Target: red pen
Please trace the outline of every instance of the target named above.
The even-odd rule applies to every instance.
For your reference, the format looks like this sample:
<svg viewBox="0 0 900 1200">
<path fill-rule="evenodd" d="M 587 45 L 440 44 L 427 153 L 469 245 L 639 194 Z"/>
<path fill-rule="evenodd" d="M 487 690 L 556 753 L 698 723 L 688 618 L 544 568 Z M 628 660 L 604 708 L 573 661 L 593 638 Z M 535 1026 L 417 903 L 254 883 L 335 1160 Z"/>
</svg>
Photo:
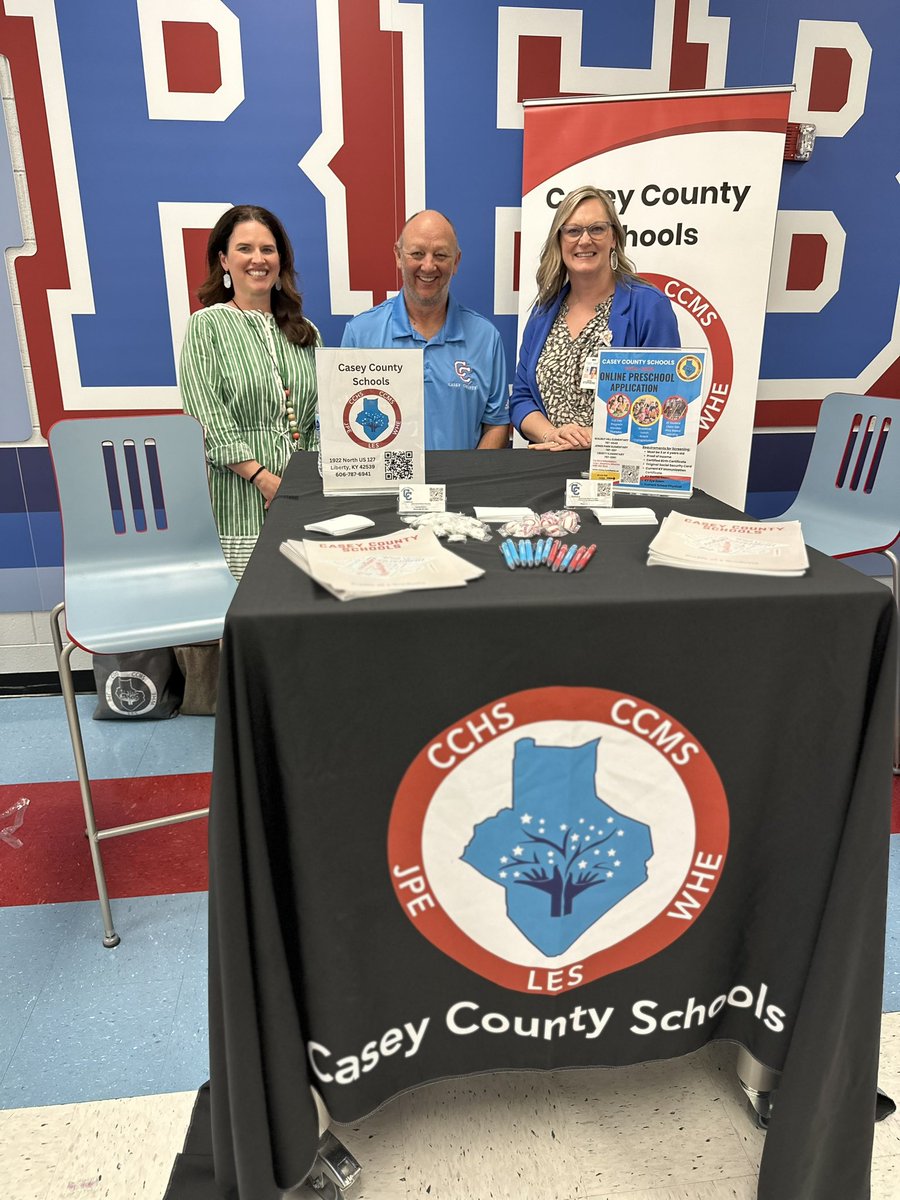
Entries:
<svg viewBox="0 0 900 1200">
<path fill-rule="evenodd" d="M 596 544 L 592 544 L 584 550 L 580 560 L 574 567 L 574 570 L 579 571 L 583 569 L 594 555 L 597 548 Z"/>
<path fill-rule="evenodd" d="M 571 573 L 580 569 L 580 565 L 586 556 L 587 550 L 587 546 L 579 545 L 566 571 Z"/>
</svg>

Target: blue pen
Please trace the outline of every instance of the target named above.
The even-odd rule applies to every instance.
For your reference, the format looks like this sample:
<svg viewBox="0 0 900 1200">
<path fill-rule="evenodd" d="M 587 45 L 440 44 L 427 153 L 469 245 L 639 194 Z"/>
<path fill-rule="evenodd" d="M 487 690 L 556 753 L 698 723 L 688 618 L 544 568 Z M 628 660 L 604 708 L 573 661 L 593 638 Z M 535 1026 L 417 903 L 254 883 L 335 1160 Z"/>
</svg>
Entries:
<svg viewBox="0 0 900 1200">
<path fill-rule="evenodd" d="M 520 550 L 524 551 L 524 560 L 527 567 L 534 567 L 534 556 L 532 543 L 530 539 L 525 539 L 520 544 Z"/>
<path fill-rule="evenodd" d="M 521 566 L 523 565 L 518 553 L 515 543 L 512 539 L 508 539 L 502 544 L 507 547 L 512 558 L 515 566 Z"/>
<path fill-rule="evenodd" d="M 567 544 L 560 540 L 557 544 L 557 548 L 555 556 L 551 561 L 551 570 L 558 571 L 561 567 L 563 559 L 567 552 Z"/>
<path fill-rule="evenodd" d="M 554 538 L 548 537 L 546 541 L 542 557 L 541 564 L 544 565 L 550 564 L 552 567 L 552 560 L 559 544 L 559 540 Z"/>
<path fill-rule="evenodd" d="M 543 546 L 544 544 L 543 539 L 538 538 L 535 544 L 534 551 L 534 565 L 539 566 L 542 561 Z"/>
<path fill-rule="evenodd" d="M 516 564 L 513 559 L 510 546 L 505 542 L 500 544 L 500 550 L 510 570 L 514 570 L 516 568 Z"/>
<path fill-rule="evenodd" d="M 578 548 L 576 544 L 569 547 L 569 548 L 560 566 L 560 571 L 567 571 L 570 563 L 574 557 Z"/>
</svg>

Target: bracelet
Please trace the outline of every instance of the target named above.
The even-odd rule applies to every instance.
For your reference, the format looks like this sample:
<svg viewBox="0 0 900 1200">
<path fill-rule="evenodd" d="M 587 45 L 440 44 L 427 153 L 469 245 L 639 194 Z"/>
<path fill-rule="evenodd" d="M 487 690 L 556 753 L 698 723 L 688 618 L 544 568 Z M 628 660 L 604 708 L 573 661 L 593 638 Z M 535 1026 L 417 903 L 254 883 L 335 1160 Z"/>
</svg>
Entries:
<svg viewBox="0 0 900 1200">
<path fill-rule="evenodd" d="M 252 484 L 261 473 L 267 469 L 263 466 L 261 466 L 248 478 L 248 482 Z"/>
</svg>

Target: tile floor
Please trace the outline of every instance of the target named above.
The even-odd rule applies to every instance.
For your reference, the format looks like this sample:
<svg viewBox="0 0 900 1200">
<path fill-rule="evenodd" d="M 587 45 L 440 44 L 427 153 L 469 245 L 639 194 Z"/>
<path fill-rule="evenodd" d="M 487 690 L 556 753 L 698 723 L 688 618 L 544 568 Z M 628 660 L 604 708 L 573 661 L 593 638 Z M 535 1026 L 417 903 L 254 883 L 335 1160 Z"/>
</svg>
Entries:
<svg viewBox="0 0 900 1200">
<path fill-rule="evenodd" d="M 206 896 L 191 893 L 114 901 L 124 941 L 114 952 L 102 949 L 95 903 L 53 904 L 0 908 L 0 1200 L 57 1200 L 78 1195 L 98 1200 L 160 1200 L 190 1117 L 195 1090 L 207 1076 L 205 992 Z M 335 1129 L 365 1167 L 351 1200 L 576 1200 L 753 1200 L 763 1136 L 751 1121 L 733 1069 L 734 1048 L 716 1044 L 683 1059 L 624 1069 L 490 1075 L 429 1085 L 394 1101 L 362 1123 Z M 180 717 L 172 721 L 123 726 L 85 721 L 86 752 L 95 777 L 119 777 L 209 770 L 212 752 L 212 720 Z M 22 784 L 75 778 L 60 699 L 55 698 L 0 699 L 0 783 Z M 893 836 L 880 1084 L 895 1097 L 900 1096 L 900 835 Z M 876 1126 L 872 1200 L 900 1198 L 900 1115 Z M 9 847 L 0 842 L 0 869 L 12 869 Z"/>
</svg>

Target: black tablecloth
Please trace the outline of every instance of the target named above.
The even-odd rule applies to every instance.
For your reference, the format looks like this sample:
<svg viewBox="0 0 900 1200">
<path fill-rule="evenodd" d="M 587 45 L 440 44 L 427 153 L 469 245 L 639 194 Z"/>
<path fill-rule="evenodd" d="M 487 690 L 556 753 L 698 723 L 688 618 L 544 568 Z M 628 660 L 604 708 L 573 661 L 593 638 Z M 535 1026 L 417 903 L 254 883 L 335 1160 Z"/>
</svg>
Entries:
<svg viewBox="0 0 900 1200">
<path fill-rule="evenodd" d="M 282 539 L 305 537 L 302 525 L 343 511 L 363 512 L 376 522 L 362 537 L 401 529 L 394 499 L 324 499 L 313 455 L 293 458 L 226 621 L 217 723 L 210 837 L 211 1142 L 205 1094 L 170 1186 L 170 1200 L 216 1196 L 271 1200 L 306 1175 L 316 1149 L 317 1123 L 308 1085 L 316 1083 L 336 1121 L 356 1120 L 402 1090 L 442 1076 L 492 1069 L 618 1065 L 685 1054 L 713 1038 L 737 1041 L 783 1075 L 762 1158 L 758 1194 L 762 1200 L 862 1200 L 868 1193 L 879 1040 L 891 782 L 890 761 L 895 656 L 892 599 L 886 588 L 813 551 L 806 577 L 782 579 L 646 567 L 651 527 L 599 527 L 588 514 L 580 541 L 597 542 L 597 556 L 581 575 L 507 570 L 495 540 L 457 548 L 487 573 L 463 589 L 411 593 L 341 604 L 277 552 Z M 555 769 L 572 786 L 584 752 L 536 745 L 582 713 L 589 719 L 615 701 L 606 743 L 622 738 L 667 788 L 676 762 L 685 763 L 686 801 L 673 783 L 671 814 L 652 815 L 655 795 L 605 819 L 644 841 L 638 864 L 672 860 L 693 802 L 698 851 L 715 847 L 673 893 L 668 910 L 618 946 L 600 946 L 578 966 L 538 945 L 554 922 L 525 916 L 518 926 L 558 972 L 510 966 L 508 930 L 492 934 L 482 897 L 500 890 L 473 848 L 493 834 L 478 804 L 502 745 L 512 745 L 511 719 L 541 734 L 517 739 L 513 786 L 529 789 Z M 469 511 L 474 504 L 527 504 L 539 511 L 563 506 L 565 479 L 587 466 L 582 454 L 430 453 L 428 480 L 448 483 L 447 508 Z M 674 508 L 710 517 L 736 514 L 699 493 L 691 501 L 653 500 L 660 515 Z M 525 889 L 507 888 L 511 909 L 527 894 L 550 903 L 550 876 L 533 866 Z M 443 867 L 434 855 L 470 803 L 476 815 Z M 454 800 L 428 801 L 435 766 L 459 780 Z M 562 903 L 579 912 L 592 876 L 580 875 Z M 434 882 L 402 854 L 416 845 L 436 864 Z M 598 769 L 596 802 L 629 785 Z M 459 878 L 471 881 L 471 908 L 453 887 Z"/>
</svg>

